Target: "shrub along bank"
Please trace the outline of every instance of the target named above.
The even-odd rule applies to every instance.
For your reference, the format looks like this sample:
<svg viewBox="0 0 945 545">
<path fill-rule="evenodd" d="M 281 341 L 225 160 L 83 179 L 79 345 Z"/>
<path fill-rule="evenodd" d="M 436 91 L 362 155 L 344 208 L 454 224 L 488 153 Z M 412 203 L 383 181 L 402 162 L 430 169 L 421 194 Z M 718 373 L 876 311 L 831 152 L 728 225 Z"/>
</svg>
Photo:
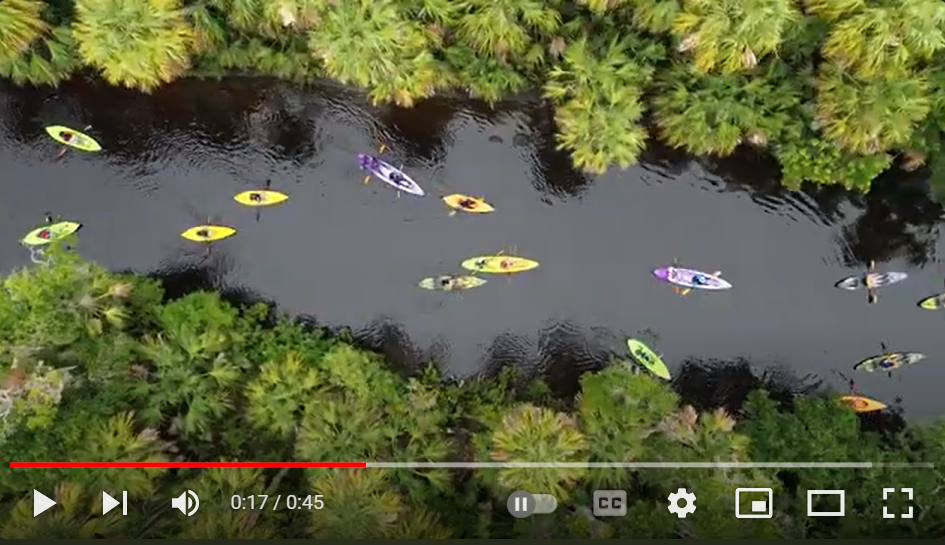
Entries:
<svg viewBox="0 0 945 545">
<path fill-rule="evenodd" d="M 0 536 L 5 538 L 78 537 L 391 537 L 414 538 L 475 537 L 941 537 L 945 532 L 945 507 L 940 499 L 945 463 L 945 423 L 923 424 L 886 436 L 861 430 L 856 414 L 828 399 L 798 396 L 789 407 L 780 407 L 762 391 L 754 392 L 739 415 L 718 409 L 698 413 L 665 384 L 618 364 L 582 377 L 576 399 L 554 399 L 539 382 L 523 388 L 508 374 L 460 383 L 444 381 L 432 370 L 410 378 L 393 373 L 378 356 L 283 318 L 271 319 L 266 306 L 235 308 L 214 293 L 200 292 L 166 302 L 157 282 L 138 275 L 115 275 L 67 250 L 51 248 L 51 264 L 14 271 L 2 280 L 0 295 L 0 447 L 10 461 L 143 461 L 637 462 L 934 462 L 935 469 L 607 469 L 578 467 L 478 469 L 314 469 L 308 470 L 20 469 L 0 471 Z M 775 488 L 774 519 L 735 519 L 734 489 L 742 486 Z M 519 489 L 554 494 L 560 501 L 557 513 L 514 520 L 506 511 L 507 494 Z M 806 490 L 846 489 L 846 518 L 806 518 Z M 623 489 L 629 492 L 628 516 L 594 519 L 589 507 L 595 489 Z M 882 519 L 882 488 L 914 488 L 915 519 Z M 666 498 L 682 486 L 698 496 L 696 512 L 682 520 L 668 512 Z M 199 494 L 202 506 L 192 518 L 173 513 L 168 500 L 187 488 Z M 116 510 L 101 517 L 101 491 L 129 494 L 128 517 Z M 231 509 L 231 496 L 269 495 L 266 510 Z M 35 519 L 32 515 L 32 489 L 51 496 L 60 504 Z M 324 508 L 287 509 L 285 497 L 321 494 Z M 272 510 L 275 496 L 282 495 L 281 507 Z"/>
<path fill-rule="evenodd" d="M 577 167 L 593 173 L 634 163 L 652 136 L 698 155 L 727 155 L 743 144 L 767 150 L 781 162 L 784 184 L 795 188 L 805 181 L 864 189 L 900 155 L 907 170 L 929 165 L 936 195 L 945 196 L 942 138 L 945 120 L 945 3 L 936 0 L 515 0 L 270 0 L 146 0 L 130 3 L 119 0 L 6 0 L 0 3 L 0 75 L 21 84 L 55 84 L 81 71 L 94 71 L 113 84 L 148 91 L 181 77 L 253 72 L 304 82 L 326 77 L 365 89 L 373 101 L 405 105 L 456 88 L 490 101 L 535 87 L 555 106 L 559 145 L 570 152 Z"/>
</svg>

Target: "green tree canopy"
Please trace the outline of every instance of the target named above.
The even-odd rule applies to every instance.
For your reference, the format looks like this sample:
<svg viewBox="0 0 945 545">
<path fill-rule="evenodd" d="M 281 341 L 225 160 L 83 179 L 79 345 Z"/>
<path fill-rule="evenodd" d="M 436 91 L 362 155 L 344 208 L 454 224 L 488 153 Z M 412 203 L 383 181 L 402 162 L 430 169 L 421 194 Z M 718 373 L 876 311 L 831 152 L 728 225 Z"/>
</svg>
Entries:
<svg viewBox="0 0 945 545">
<path fill-rule="evenodd" d="M 73 29 L 79 52 L 84 61 L 99 71 L 108 82 L 143 91 L 150 91 L 183 75 L 190 66 L 190 55 L 194 41 L 193 29 L 188 25 L 178 0 L 143 0 L 139 2 L 128 2 L 121 0 L 76 0 L 76 18 Z"/>
</svg>

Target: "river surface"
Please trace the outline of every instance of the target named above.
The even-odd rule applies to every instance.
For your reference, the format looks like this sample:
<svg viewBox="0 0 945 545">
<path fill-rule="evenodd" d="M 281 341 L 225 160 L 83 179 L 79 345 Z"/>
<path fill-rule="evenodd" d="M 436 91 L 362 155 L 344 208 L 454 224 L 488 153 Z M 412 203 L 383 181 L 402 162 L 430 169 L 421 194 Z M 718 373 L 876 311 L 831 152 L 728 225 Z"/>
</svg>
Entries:
<svg viewBox="0 0 945 545">
<path fill-rule="evenodd" d="M 906 416 L 925 418 L 945 413 L 945 397 L 937 392 L 945 378 L 945 313 L 920 310 L 918 300 L 943 291 L 941 208 L 926 199 L 921 176 L 898 172 L 883 179 L 868 197 L 830 187 L 788 193 L 777 188 L 777 169 L 748 151 L 736 159 L 699 161 L 653 145 L 640 165 L 594 177 L 574 172 L 566 155 L 555 150 L 551 112 L 538 102 L 523 100 L 489 107 L 468 101 L 430 100 L 411 110 L 370 106 L 356 93 L 328 85 L 304 90 L 266 79 L 239 78 L 220 82 L 184 81 L 147 96 L 86 81 L 73 82 L 57 90 L 0 88 L 0 271 L 29 264 L 29 254 L 16 242 L 49 212 L 84 223 L 79 246 L 84 256 L 113 268 L 171 275 L 202 266 L 220 287 L 241 288 L 275 302 L 287 313 L 312 315 L 325 324 L 350 326 L 361 339 L 408 363 L 434 358 L 448 374 L 465 377 L 500 363 L 577 372 L 598 365 L 608 351 L 625 354 L 624 337 L 636 335 L 662 353 L 673 372 L 686 360 L 747 360 L 757 369 L 788 368 L 795 376 L 814 375 L 840 391 L 848 387 L 835 370 L 856 378 L 860 392 L 890 404 L 899 396 Z M 542 263 L 538 269 L 509 279 L 490 277 L 487 285 L 460 295 L 420 290 L 415 284 L 424 277 L 461 271 L 460 261 L 505 248 Z M 379 182 L 364 185 L 353 156 L 383 143 L 391 149 L 385 154 L 428 190 L 425 198 L 401 195 Z M 735 287 L 727 292 L 677 295 L 649 272 L 676 259 L 692 268 L 721 272 Z M 868 306 L 865 293 L 835 289 L 840 278 L 862 272 L 871 258 L 879 269 L 909 272 L 908 281 L 880 290 L 880 303 Z M 856 362 L 883 352 L 882 341 L 892 350 L 925 352 L 929 359 L 888 376 L 851 372 Z M 58 148 L 42 130 L 55 123 L 88 130 L 105 148 L 95 155 L 72 151 L 56 162 Z M 210 256 L 179 234 L 209 217 L 239 230 L 237 236 L 215 245 Z M 260 185 L 266 178 L 292 199 L 260 213 L 237 205 L 232 195 Z M 449 216 L 439 196 L 449 191 L 483 196 L 498 209 L 494 214 Z"/>
</svg>

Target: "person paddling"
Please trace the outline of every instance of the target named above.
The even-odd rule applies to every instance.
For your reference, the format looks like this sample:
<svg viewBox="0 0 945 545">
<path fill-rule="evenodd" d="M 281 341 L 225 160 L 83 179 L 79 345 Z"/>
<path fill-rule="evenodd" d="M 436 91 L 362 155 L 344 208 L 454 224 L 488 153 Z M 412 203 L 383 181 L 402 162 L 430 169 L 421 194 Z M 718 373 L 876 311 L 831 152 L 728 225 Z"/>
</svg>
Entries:
<svg viewBox="0 0 945 545">
<path fill-rule="evenodd" d="M 867 290 L 868 294 L 868 304 L 874 304 L 878 302 L 878 297 L 874 290 L 877 287 L 875 279 L 872 273 L 875 268 L 875 260 L 870 260 L 867 273 L 863 279 L 863 284 Z"/>
<path fill-rule="evenodd" d="M 74 137 L 73 133 L 66 131 L 59 131 L 58 135 L 64 143 L 71 145 Z M 54 160 L 58 160 L 62 158 L 68 150 L 68 146 L 63 146 Z"/>
<path fill-rule="evenodd" d="M 66 146 L 61 149 L 54 160 L 57 161 L 63 157 L 68 150 L 69 146 L 73 146 L 79 139 L 79 134 L 70 130 L 60 130 L 57 135 Z M 82 130 L 87 131 L 93 127 L 89 125 Z"/>
</svg>

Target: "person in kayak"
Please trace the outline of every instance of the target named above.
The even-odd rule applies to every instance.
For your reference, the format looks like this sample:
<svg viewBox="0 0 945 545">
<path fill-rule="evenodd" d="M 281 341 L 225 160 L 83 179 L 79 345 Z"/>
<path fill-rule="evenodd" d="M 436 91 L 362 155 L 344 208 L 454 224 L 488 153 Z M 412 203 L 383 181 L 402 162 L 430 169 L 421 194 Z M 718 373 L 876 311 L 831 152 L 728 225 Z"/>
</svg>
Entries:
<svg viewBox="0 0 945 545">
<path fill-rule="evenodd" d="M 196 235 L 202 238 L 209 238 L 210 236 L 210 230 L 207 228 L 202 228 L 196 232 Z"/>
<path fill-rule="evenodd" d="M 465 198 L 456 203 L 459 207 L 465 210 L 475 210 L 478 206 L 478 202 L 471 198 Z"/>
<path fill-rule="evenodd" d="M 51 230 L 48 228 L 43 228 L 36 236 L 42 239 L 47 240 L 51 239 Z M 47 212 L 44 217 L 46 225 L 50 226 L 54 224 L 54 219 L 51 213 Z"/>
<path fill-rule="evenodd" d="M 863 284 L 868 293 L 868 304 L 874 304 L 878 302 L 878 297 L 874 290 L 878 287 L 877 278 L 871 273 L 875 268 L 875 261 L 871 259 L 868 269 L 868 273 L 863 278 Z"/>
<path fill-rule="evenodd" d="M 62 140 L 65 144 L 72 145 L 75 134 L 65 131 L 59 131 L 58 135 Z M 56 156 L 55 160 L 59 160 L 68 150 L 68 146 L 64 146 Z"/>
<path fill-rule="evenodd" d="M 249 200 L 256 203 L 260 203 L 264 200 L 263 199 L 262 193 L 254 192 L 249 195 Z"/>
<path fill-rule="evenodd" d="M 704 286 L 708 284 L 708 280 L 705 275 L 701 274 L 697 274 L 692 277 L 692 281 L 693 285 L 700 286 Z"/>
<path fill-rule="evenodd" d="M 447 291 L 451 291 L 459 287 L 459 281 L 458 277 L 452 276 L 443 276 L 438 279 L 439 285 L 442 290 Z"/>
<path fill-rule="evenodd" d="M 363 154 L 359 156 L 359 165 L 362 170 L 377 170 L 379 167 L 379 160 L 372 156 Z"/>
<path fill-rule="evenodd" d="M 390 181 L 396 185 L 401 188 L 409 188 L 410 186 L 405 176 L 398 172 L 394 171 L 389 174 Z"/>
</svg>

